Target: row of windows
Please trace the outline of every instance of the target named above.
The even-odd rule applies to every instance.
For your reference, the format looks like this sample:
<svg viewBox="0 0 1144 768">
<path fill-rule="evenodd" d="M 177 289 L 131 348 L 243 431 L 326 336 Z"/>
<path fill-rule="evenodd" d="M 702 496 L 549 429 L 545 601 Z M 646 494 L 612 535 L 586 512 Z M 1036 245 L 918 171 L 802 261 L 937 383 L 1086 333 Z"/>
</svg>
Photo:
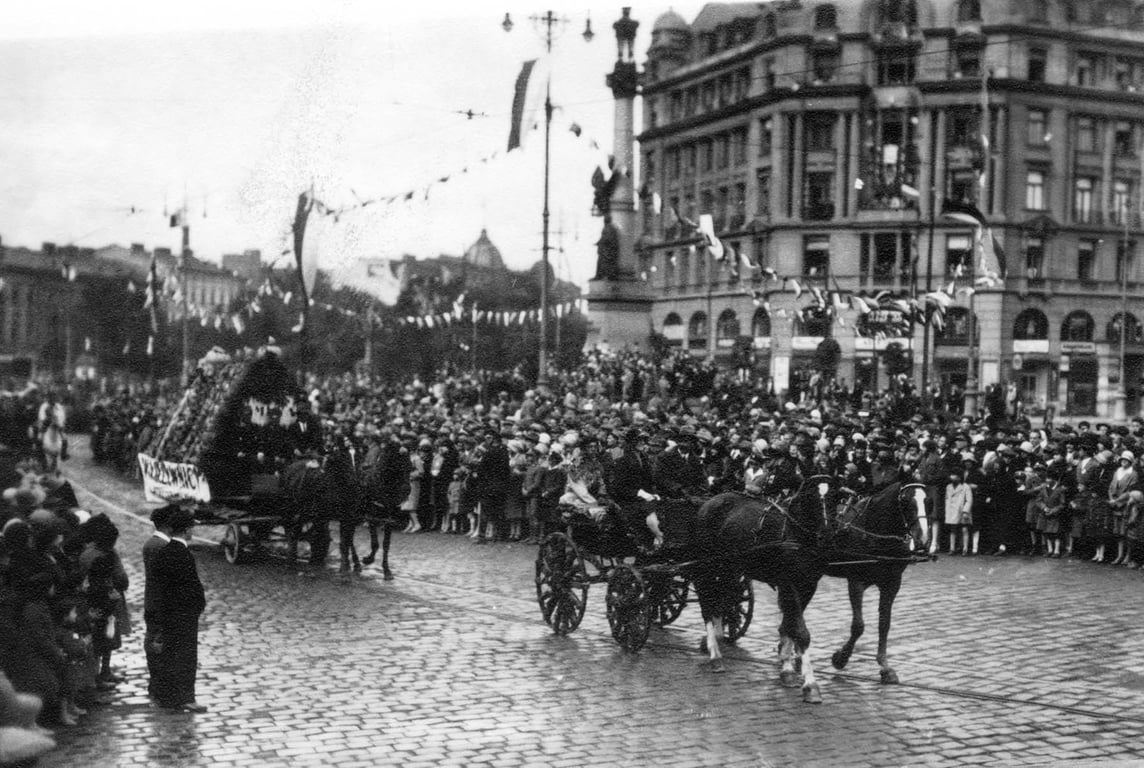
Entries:
<svg viewBox="0 0 1144 768">
<path fill-rule="evenodd" d="M 741 168 L 747 162 L 748 129 L 744 126 L 727 131 L 705 139 L 667 148 L 664 153 L 666 178 L 670 182 L 682 178 L 690 178 L 699 173 L 708 173 L 734 167 Z M 650 175 L 645 173 L 645 179 L 650 183 L 654 182 L 655 169 L 653 162 L 650 166 Z"/>
<path fill-rule="evenodd" d="M 900 231 L 865 233 L 860 234 L 857 278 L 860 285 L 910 285 L 919 276 L 913 273 L 919 262 L 917 243 L 912 233 Z M 1086 281 L 1113 280 L 1118 283 L 1136 280 L 1135 265 L 1136 242 L 1121 240 L 1102 249 L 1102 240 L 1079 240 L 1072 260 L 1056 269 L 1054 277 Z M 657 282 L 666 287 L 740 282 L 746 278 L 760 281 L 766 278 L 758 269 L 743 275 L 732 257 L 718 265 L 710 264 L 701 252 L 686 248 L 661 252 L 662 274 Z M 968 278 L 974 271 L 976 249 L 972 235 L 953 233 L 946 237 L 944 265 L 934 265 L 944 280 Z M 839 278 L 849 280 L 854 274 L 839 275 L 830 258 L 830 237 L 826 235 L 805 235 L 803 241 L 801 276 L 813 279 Z M 1023 247 L 1008 266 L 1011 275 L 1021 275 L 1033 281 L 1047 278 L 1044 238 L 1030 236 L 1023 239 Z M 753 262 L 763 266 L 771 266 L 764 241 L 757 240 L 744 246 L 738 239 L 730 244 L 735 255 L 745 247 L 753 250 Z M 1101 251 L 1113 251 L 1111 269 L 1100 266 Z M 652 265 L 658 273 L 660 265 Z"/>
<path fill-rule="evenodd" d="M 962 307 L 952 307 L 946 314 L 945 322 L 940 329 L 935 328 L 935 343 L 949 345 L 964 345 L 968 343 L 972 324 L 969 309 Z M 1096 324 L 1092 316 L 1084 310 L 1077 310 L 1066 316 L 1060 325 L 1059 340 L 1066 342 L 1094 342 Z M 1020 312 L 1014 322 L 1012 333 L 1015 340 L 1048 340 L 1048 318 L 1038 309 L 1031 308 Z M 1115 313 L 1105 325 L 1104 342 L 1119 343 L 1122 325 L 1127 327 L 1127 341 L 1131 343 L 1144 343 L 1144 328 L 1134 315 Z M 731 309 L 726 309 L 719 315 L 715 328 L 716 347 L 722 349 L 730 348 L 742 334 L 742 325 L 737 313 Z M 708 316 L 704 311 L 697 311 L 688 319 L 686 337 L 690 348 L 707 348 Z M 770 337 L 772 332 L 771 319 L 765 309 L 759 308 L 751 315 L 750 336 L 758 338 Z M 664 334 L 668 339 L 682 341 L 683 319 L 675 312 L 668 314 L 663 324 Z M 795 335 L 823 336 L 825 329 L 815 322 L 795 318 Z"/>
<path fill-rule="evenodd" d="M 1134 202 L 1136 197 L 1134 180 L 1123 178 L 1112 180 L 1111 205 L 1106 217 L 1101 214 L 1098 203 L 1101 198 L 1101 180 L 1094 176 L 1077 176 L 1073 182 L 1071 215 L 1073 222 L 1083 224 L 1098 224 L 1107 223 L 1119 225 L 1136 223 Z M 1025 208 L 1030 211 L 1047 211 L 1050 206 L 1049 175 L 1047 171 L 1038 169 L 1029 169 L 1026 174 L 1025 197 Z"/>
<path fill-rule="evenodd" d="M 1098 153 L 1103 152 L 1106 133 L 1104 119 L 1094 116 L 1079 114 L 1074 117 L 1070 130 L 1074 149 L 1079 152 Z M 1111 149 L 1114 156 L 1126 158 L 1136 158 L 1141 132 L 1141 125 L 1133 121 L 1118 119 L 1111 121 Z M 1051 112 L 1045 109 L 1032 108 L 1027 111 L 1026 124 L 1026 141 L 1028 145 L 1036 147 L 1047 147 L 1053 139 L 1050 128 Z"/>
</svg>

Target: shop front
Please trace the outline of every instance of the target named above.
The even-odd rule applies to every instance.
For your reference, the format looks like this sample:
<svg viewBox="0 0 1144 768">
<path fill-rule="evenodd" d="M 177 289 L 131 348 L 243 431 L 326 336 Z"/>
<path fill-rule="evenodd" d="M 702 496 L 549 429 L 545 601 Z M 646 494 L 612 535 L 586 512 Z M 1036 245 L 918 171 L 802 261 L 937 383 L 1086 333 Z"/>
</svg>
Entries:
<svg viewBox="0 0 1144 768">
<path fill-rule="evenodd" d="M 1099 368 L 1095 342 L 1063 341 L 1061 345 L 1062 356 L 1058 366 L 1064 389 L 1064 414 L 1070 416 L 1095 416 L 1097 412 L 1098 379 Z"/>
<path fill-rule="evenodd" d="M 1012 354 L 1009 358 L 1009 370 L 1007 380 L 1015 384 L 1017 389 L 1017 398 L 1021 405 L 1029 415 L 1041 415 L 1050 401 L 1054 399 L 1052 391 L 1053 368 L 1049 356 L 1049 341 L 1045 339 L 1033 339 L 1029 340 L 1015 339 L 1013 343 Z"/>
</svg>

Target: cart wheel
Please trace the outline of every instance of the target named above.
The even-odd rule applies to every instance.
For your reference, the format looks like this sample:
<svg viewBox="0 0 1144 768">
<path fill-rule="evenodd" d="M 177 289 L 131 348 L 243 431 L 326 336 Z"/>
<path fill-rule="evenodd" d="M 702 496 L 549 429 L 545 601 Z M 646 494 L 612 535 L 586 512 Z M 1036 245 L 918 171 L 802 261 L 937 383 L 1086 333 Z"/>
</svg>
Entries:
<svg viewBox="0 0 1144 768">
<path fill-rule="evenodd" d="M 745 576 L 741 576 L 738 595 L 735 601 L 729 608 L 724 617 L 724 635 L 726 643 L 733 644 L 744 635 L 749 627 L 753 616 L 754 596 L 751 580 Z"/>
<path fill-rule="evenodd" d="M 658 575 L 649 579 L 650 596 L 652 620 L 660 627 L 666 627 L 679 617 L 687 603 L 690 585 L 689 579 L 679 573 Z"/>
<path fill-rule="evenodd" d="M 232 565 L 239 564 L 245 559 L 244 547 L 246 543 L 243 528 L 237 523 L 229 523 L 225 530 L 221 545 L 225 559 Z"/>
<path fill-rule="evenodd" d="M 607 616 L 613 637 L 626 651 L 635 653 L 643 646 L 649 635 L 651 619 L 651 611 L 646 587 L 642 578 L 636 569 L 626 564 L 619 564 L 612 571 L 607 584 Z"/>
<path fill-rule="evenodd" d="M 537 599 L 544 621 L 559 635 L 567 635 L 578 627 L 585 612 L 589 583 L 584 561 L 575 545 L 567 535 L 558 532 L 549 535 L 541 544 L 536 561 L 535 572 Z"/>
</svg>

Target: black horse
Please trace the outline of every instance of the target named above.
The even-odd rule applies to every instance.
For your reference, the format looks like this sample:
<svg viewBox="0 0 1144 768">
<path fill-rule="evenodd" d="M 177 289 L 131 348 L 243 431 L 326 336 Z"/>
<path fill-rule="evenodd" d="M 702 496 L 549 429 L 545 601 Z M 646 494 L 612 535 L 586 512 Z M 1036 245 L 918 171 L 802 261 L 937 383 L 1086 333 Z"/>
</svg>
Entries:
<svg viewBox="0 0 1144 768">
<path fill-rule="evenodd" d="M 743 577 L 767 583 L 776 589 L 782 617 L 779 633 L 784 658 L 780 679 L 785 686 L 799 685 L 794 656 L 801 661 L 803 701 L 820 704 L 821 695 L 809 657 L 810 635 L 803 616 L 828 565 L 822 547 L 838 497 L 837 480 L 827 476 L 815 476 L 805 481 L 798 492 L 784 503 L 737 493 L 726 493 L 713 497 L 699 508 L 696 530 L 696 563 L 693 581 L 707 631 L 706 643 L 712 671 L 725 671 L 719 646 L 723 633 L 722 621 Z"/>
<path fill-rule="evenodd" d="M 847 580 L 852 613 L 850 638 L 831 656 L 833 666 L 839 670 L 847 666 L 857 641 L 864 631 L 863 598 L 867 587 L 876 586 L 879 591 L 879 635 L 877 656 L 882 684 L 898 683 L 898 676 L 888 663 L 887 644 L 893 604 L 901 585 L 903 573 L 908 565 L 926 557 L 930 534 L 925 511 L 925 488 L 921 484 L 896 482 L 875 494 L 847 506 L 837 520 L 835 530 L 830 538 L 826 575 Z"/>
</svg>

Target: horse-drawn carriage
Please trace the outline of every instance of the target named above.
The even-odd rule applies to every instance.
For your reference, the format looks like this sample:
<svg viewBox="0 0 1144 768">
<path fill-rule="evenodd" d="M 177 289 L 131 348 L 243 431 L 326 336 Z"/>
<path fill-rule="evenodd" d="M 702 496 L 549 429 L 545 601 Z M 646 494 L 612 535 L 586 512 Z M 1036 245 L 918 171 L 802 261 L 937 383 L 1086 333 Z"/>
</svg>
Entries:
<svg viewBox="0 0 1144 768">
<path fill-rule="evenodd" d="M 306 484 L 321 482 L 320 469 L 308 476 L 303 467 L 292 485 L 285 480 L 299 454 L 321 448 L 319 424 L 305 415 L 306 402 L 298 384 L 273 351 L 235 361 L 217 349 L 203 359 L 178 403 L 170 410 L 151 444 L 143 447 L 138 457 L 146 495 L 149 501 L 178 501 L 192 504 L 197 524 L 224 527 L 221 549 L 228 562 L 236 564 L 246 561 L 253 552 L 265 551 L 273 545 L 285 545 L 292 558 L 312 521 L 306 519 L 297 497 L 307 492 Z"/>
<path fill-rule="evenodd" d="M 651 551 L 641 532 L 629 529 L 614 515 L 598 521 L 571 506 L 561 507 L 564 530 L 551 533 L 541 543 L 535 566 L 537 598 L 543 619 L 559 635 L 569 634 L 578 627 L 585 613 L 590 585 L 606 584 L 606 614 L 613 637 L 626 651 L 635 652 L 645 644 L 653 624 L 664 627 L 677 620 L 688 602 L 694 569 L 698 564 L 685 542 L 671 543 L 656 551 Z M 733 642 L 745 633 L 753 616 L 754 596 L 750 580 L 742 579 L 736 600 L 728 606 L 723 618 L 727 640 Z"/>
<path fill-rule="evenodd" d="M 638 650 L 647 639 L 652 622 L 664 627 L 680 616 L 693 585 L 707 629 L 705 643 L 714 671 L 724 670 L 718 643 L 735 641 L 745 633 L 754 613 L 753 579 L 775 587 L 783 620 L 779 629 L 783 684 L 799 685 L 796 663 L 801 669 L 804 701 L 822 701 L 807 653 L 811 637 L 802 616 L 824 574 L 847 579 L 854 618 L 849 639 L 832 657 L 835 667 L 845 666 L 862 631 L 862 594 L 871 585 L 880 590 L 878 659 L 883 683 L 898 681 L 888 663 L 886 647 L 892 605 L 907 564 L 927 558 L 928 534 L 923 486 L 899 482 L 863 499 L 846 492 L 832 476 L 814 476 L 790 497 L 770 498 L 740 493 L 722 493 L 693 510 L 694 527 L 685 543 L 649 554 L 632 534 L 614 523 L 601 525 L 578 513 L 566 512 L 567 530 L 551 534 L 542 542 L 536 563 L 536 590 L 543 618 L 557 634 L 568 634 L 578 626 L 585 611 L 589 585 L 607 583 L 607 615 L 613 636 L 628 651 Z"/>
</svg>

